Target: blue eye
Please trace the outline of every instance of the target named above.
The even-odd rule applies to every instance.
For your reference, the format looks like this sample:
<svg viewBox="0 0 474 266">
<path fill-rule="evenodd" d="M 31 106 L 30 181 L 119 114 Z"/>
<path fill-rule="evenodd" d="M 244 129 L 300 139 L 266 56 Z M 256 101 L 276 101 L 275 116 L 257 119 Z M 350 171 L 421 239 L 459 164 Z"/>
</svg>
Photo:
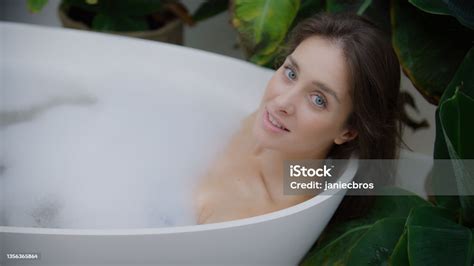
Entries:
<svg viewBox="0 0 474 266">
<path fill-rule="evenodd" d="M 291 68 L 287 67 L 285 67 L 284 74 L 285 72 L 285 76 L 291 80 L 294 80 L 296 78 L 296 74 Z"/>
<path fill-rule="evenodd" d="M 320 107 L 325 107 L 326 105 L 326 100 L 320 95 L 312 95 L 311 98 L 313 103 Z"/>
</svg>

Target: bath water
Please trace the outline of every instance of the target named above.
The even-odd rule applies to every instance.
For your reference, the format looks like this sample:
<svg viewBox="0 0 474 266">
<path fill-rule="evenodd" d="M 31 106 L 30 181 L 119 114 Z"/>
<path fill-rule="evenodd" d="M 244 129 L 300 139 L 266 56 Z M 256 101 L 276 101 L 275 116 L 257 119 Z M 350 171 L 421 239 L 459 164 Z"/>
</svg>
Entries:
<svg viewBox="0 0 474 266">
<path fill-rule="evenodd" d="M 69 71 L 67 67 L 52 66 L 46 70 L 33 63 L 7 63 L 1 65 L 5 86 L 1 90 L 0 120 L 0 203 L 3 210 L 0 214 L 0 225 L 33 227 L 106 229 L 127 228 L 146 228 L 195 224 L 190 195 L 197 178 L 207 167 L 215 154 L 220 150 L 245 116 L 252 112 L 258 101 L 258 97 L 250 101 L 229 90 L 229 79 L 216 80 L 214 74 L 183 69 L 185 77 L 178 75 L 164 65 L 153 70 L 153 75 L 118 75 L 122 70 L 117 66 L 101 73 Z"/>
</svg>

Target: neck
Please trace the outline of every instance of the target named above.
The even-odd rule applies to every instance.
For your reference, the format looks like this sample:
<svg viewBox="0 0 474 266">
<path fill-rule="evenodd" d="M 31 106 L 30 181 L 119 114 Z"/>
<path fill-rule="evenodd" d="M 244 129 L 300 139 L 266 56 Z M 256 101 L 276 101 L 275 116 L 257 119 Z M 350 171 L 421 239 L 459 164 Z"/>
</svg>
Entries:
<svg viewBox="0 0 474 266">
<path fill-rule="evenodd" d="M 278 177 L 283 175 L 283 166 L 285 161 L 308 160 L 308 159 L 315 160 L 322 160 L 326 159 L 327 152 L 323 151 L 310 153 L 300 153 L 296 154 L 290 153 L 286 153 L 278 150 L 266 148 L 261 146 L 255 141 L 252 146 L 252 148 L 250 151 L 250 157 L 254 159 L 260 166 L 263 176 L 274 176 L 274 174 L 279 173 Z"/>
<path fill-rule="evenodd" d="M 249 146 L 249 157 L 258 165 L 261 177 L 267 188 L 269 194 L 277 201 L 276 197 L 280 197 L 283 196 L 283 185 L 284 165 L 285 161 L 294 160 L 317 159 L 325 159 L 328 151 L 321 151 L 309 153 L 290 153 L 264 147 L 259 143 L 252 133 L 252 128 L 254 119 L 249 119 L 247 126 L 247 138 Z M 254 118 L 255 114 L 251 117 Z"/>
</svg>

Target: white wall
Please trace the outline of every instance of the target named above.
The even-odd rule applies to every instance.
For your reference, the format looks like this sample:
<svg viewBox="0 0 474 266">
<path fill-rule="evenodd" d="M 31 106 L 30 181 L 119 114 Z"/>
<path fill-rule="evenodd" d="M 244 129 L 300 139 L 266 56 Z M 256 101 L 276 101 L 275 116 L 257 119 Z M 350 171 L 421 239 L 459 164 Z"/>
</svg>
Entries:
<svg viewBox="0 0 474 266">
<path fill-rule="evenodd" d="M 193 27 L 187 27 L 185 30 L 185 45 L 191 47 L 205 50 L 241 59 L 243 59 L 243 55 L 237 47 L 237 37 L 235 32 L 231 26 L 228 13 L 223 13 L 213 18 L 200 23 Z M 421 130 L 414 132 L 406 127 L 404 135 L 404 139 L 408 146 L 417 152 L 423 153 L 431 156 L 433 152 L 434 138 L 435 134 L 434 125 L 435 127 L 434 115 L 436 107 L 428 103 L 411 84 L 409 80 L 403 77 L 402 82 L 402 89 L 410 92 L 415 98 L 416 103 L 420 111 L 420 115 L 411 110 L 407 110 L 417 119 L 427 119 L 431 128 Z M 39 13 L 35 14 L 30 14 L 26 6 L 26 0 L 0 0 L 0 19 L 6 21 L 12 21 L 57 27 L 61 26 L 56 14 L 56 8 L 61 0 L 49 0 L 49 4 Z M 192 13 L 199 6 L 202 1 L 190 0 L 184 0 L 183 2 Z"/>
</svg>

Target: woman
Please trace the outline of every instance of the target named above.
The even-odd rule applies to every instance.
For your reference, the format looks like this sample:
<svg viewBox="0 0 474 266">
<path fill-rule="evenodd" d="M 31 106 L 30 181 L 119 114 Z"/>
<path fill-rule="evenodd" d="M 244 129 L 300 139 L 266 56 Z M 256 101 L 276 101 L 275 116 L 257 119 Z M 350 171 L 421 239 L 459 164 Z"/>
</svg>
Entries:
<svg viewBox="0 0 474 266">
<path fill-rule="evenodd" d="M 269 81 L 258 109 L 243 121 L 240 129 L 233 137 L 195 191 L 195 207 L 198 224 L 219 222 L 255 216 L 289 207 L 307 200 L 315 195 L 283 195 L 283 161 L 288 160 L 304 159 L 347 158 L 354 152 L 362 159 L 392 159 L 397 157 L 401 131 L 399 119 L 399 98 L 400 70 L 397 58 L 390 43 L 376 26 L 365 18 L 347 14 L 318 14 L 299 23 L 290 34 L 286 58 Z"/>
</svg>

